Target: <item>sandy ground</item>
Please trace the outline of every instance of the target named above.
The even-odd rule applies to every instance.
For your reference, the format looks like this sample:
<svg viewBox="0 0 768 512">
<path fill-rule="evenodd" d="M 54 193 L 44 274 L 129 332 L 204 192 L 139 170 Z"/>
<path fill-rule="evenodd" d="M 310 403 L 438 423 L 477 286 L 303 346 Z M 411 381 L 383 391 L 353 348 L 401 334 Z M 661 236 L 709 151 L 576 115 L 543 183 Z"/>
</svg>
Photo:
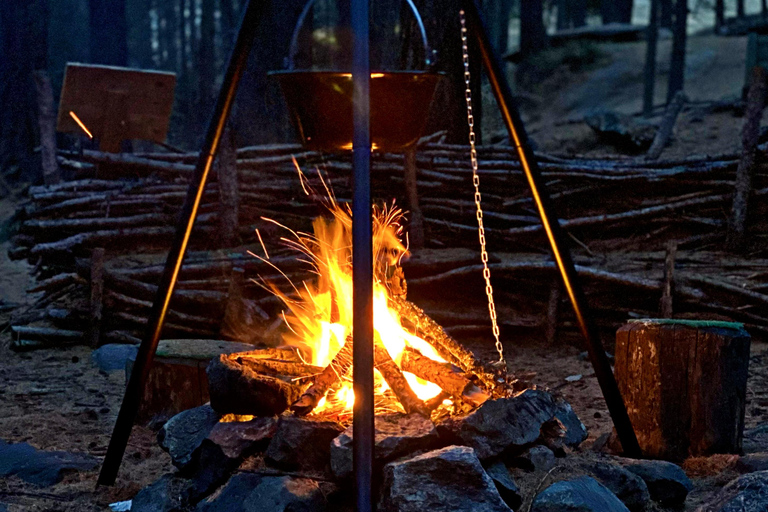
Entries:
<svg viewBox="0 0 768 512">
<path fill-rule="evenodd" d="M 120 373 L 109 375 L 99 372 L 90 361 L 90 349 L 83 347 L 37 351 L 20 355 L 9 350 L 7 332 L 0 339 L 0 439 L 15 442 L 25 441 L 40 449 L 85 452 L 103 458 L 123 392 L 124 378 Z M 600 46 L 599 65 L 577 72 L 554 71 L 528 94 L 534 101 L 525 108 L 531 134 L 541 150 L 562 153 L 599 154 L 614 153 L 600 143 L 580 119 L 598 105 L 630 114 L 639 110 L 641 93 L 640 77 L 644 48 L 642 43 Z M 105 511 L 107 503 L 131 498 L 138 490 L 172 469 L 169 458 L 157 445 L 154 432 L 146 427 L 135 427 L 116 487 L 96 489 L 97 470 L 73 475 L 51 488 L 38 489 L 16 478 L 0 479 L 0 501 L 11 511 Z M 531 382 L 558 390 L 568 398 L 591 434 L 583 449 L 587 450 L 594 439 L 610 430 L 611 423 L 590 363 L 579 357 L 580 348 L 560 344 L 550 347 L 527 339 L 506 343 L 510 370 L 517 374 L 535 372 Z M 694 102 L 740 95 L 744 74 L 745 38 L 692 37 L 690 41 L 686 92 Z M 742 120 L 730 113 L 702 114 L 695 103 L 680 118 L 672 143 L 661 158 L 695 154 L 737 151 Z M 768 412 L 768 345 L 753 343 L 746 420 L 748 429 L 763 421 Z M 35 298 L 23 293 L 29 284 L 31 267 L 24 262 L 11 262 L 6 257 L 7 244 L 0 244 L 0 305 L 22 305 Z M 708 477 L 696 480 L 697 487 L 687 505 L 689 511 L 725 482 L 722 477 L 713 476 L 733 459 L 686 466 L 690 473 Z M 670 41 L 662 41 L 659 53 L 660 72 L 656 101 L 661 103 L 665 89 L 666 67 Z M 16 206 L 14 200 L 0 200 L 0 223 L 10 218 Z M 489 342 L 470 345 L 480 354 L 491 358 L 494 349 Z M 494 116 L 485 108 L 487 133 L 493 133 Z M 581 379 L 568 383 L 566 376 L 581 375 Z M 0 312 L 0 322 L 7 320 L 10 311 Z"/>
</svg>

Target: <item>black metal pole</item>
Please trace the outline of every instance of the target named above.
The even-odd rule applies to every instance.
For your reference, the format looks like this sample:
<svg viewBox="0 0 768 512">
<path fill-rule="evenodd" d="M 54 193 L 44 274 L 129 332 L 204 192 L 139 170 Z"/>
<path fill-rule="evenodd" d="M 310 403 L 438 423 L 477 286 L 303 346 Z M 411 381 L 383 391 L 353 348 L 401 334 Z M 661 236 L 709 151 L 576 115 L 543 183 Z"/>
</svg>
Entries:
<svg viewBox="0 0 768 512">
<path fill-rule="evenodd" d="M 353 417 L 353 460 L 355 476 L 355 511 L 360 512 L 369 512 L 373 510 L 372 490 L 374 443 L 374 407 L 373 342 L 374 338 L 373 317 L 373 282 L 372 221 L 370 179 L 370 158 L 371 152 L 370 119 L 369 9 L 368 0 L 352 0 L 351 9 L 353 58 L 352 65 L 353 99 L 353 276 L 353 383 L 355 398 Z"/>
<path fill-rule="evenodd" d="M 489 42 L 476 0 L 463 0 L 464 9 L 472 32 L 478 43 L 487 75 L 510 137 L 516 149 L 530 188 L 555 260 L 573 308 L 581 332 L 586 341 L 588 353 L 625 454 L 631 457 L 640 457 L 641 451 L 623 400 L 604 349 L 588 309 L 586 299 L 571 256 L 568 244 L 564 242 L 563 234 L 525 131 L 524 125 L 516 109 L 510 88 L 498 58 Z"/>
<path fill-rule="evenodd" d="M 267 2 L 262 0 L 249 0 L 245 10 L 219 95 L 195 169 L 180 215 L 175 234 L 149 317 L 148 328 L 139 348 L 98 480 L 99 485 L 112 485 L 115 481 L 133 425 L 147 377 L 153 361 L 169 305 L 183 260 L 207 179 L 215 157 L 252 45 L 259 19 L 267 6 Z"/>
</svg>

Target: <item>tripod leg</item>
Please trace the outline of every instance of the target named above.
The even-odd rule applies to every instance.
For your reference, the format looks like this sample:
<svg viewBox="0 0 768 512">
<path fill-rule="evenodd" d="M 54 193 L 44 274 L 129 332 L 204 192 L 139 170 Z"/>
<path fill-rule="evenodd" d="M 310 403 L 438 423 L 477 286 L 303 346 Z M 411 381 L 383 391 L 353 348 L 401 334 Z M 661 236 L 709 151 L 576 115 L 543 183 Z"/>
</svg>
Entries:
<svg viewBox="0 0 768 512">
<path fill-rule="evenodd" d="M 567 244 L 565 240 L 532 150 L 529 144 L 523 123 L 514 105 L 510 88 L 498 59 L 489 42 L 476 0 L 464 0 L 462 4 L 481 52 L 484 66 L 512 143 L 516 149 L 536 205 L 558 269 L 569 297 L 582 334 L 586 340 L 588 353 L 625 454 L 631 457 L 639 457 L 641 451 L 623 400 L 611 369 L 610 364 L 587 307 L 586 299 Z"/>
<path fill-rule="evenodd" d="M 258 22 L 267 5 L 265 0 L 249 0 L 240 27 L 214 111 L 208 127 L 204 144 L 198 158 L 193 176 L 183 206 L 175 234 L 149 317 L 147 331 L 139 348 L 136 359 L 97 482 L 101 485 L 110 485 L 114 484 L 139 406 L 141 397 L 162 331 L 165 318 L 180 270 L 208 176 L 214 160 L 252 45 Z"/>
</svg>

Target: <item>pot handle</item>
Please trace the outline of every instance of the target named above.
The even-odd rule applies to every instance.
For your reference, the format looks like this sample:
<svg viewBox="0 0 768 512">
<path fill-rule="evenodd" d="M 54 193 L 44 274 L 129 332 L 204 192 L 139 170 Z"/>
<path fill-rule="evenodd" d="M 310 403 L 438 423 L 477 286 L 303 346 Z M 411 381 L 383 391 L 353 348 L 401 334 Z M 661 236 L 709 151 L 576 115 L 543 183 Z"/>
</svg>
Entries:
<svg viewBox="0 0 768 512">
<path fill-rule="evenodd" d="M 294 69 L 294 59 L 298 52 L 298 40 L 300 30 L 304 23 L 306 17 L 317 0 L 309 0 L 303 9 L 299 17 L 298 21 L 291 38 L 289 54 L 286 60 L 286 67 L 290 70 Z M 426 68 L 430 68 L 433 64 L 432 57 L 432 51 L 429 45 L 423 21 L 417 8 L 412 0 L 405 0 L 412 12 L 418 25 L 424 49 L 425 59 L 425 64 Z"/>
</svg>

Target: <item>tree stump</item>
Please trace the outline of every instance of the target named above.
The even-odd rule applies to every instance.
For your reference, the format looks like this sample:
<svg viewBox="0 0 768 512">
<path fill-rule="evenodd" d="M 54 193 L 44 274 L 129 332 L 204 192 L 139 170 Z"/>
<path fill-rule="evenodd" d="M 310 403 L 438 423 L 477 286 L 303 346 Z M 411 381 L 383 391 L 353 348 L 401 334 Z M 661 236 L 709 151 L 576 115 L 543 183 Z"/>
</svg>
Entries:
<svg viewBox="0 0 768 512">
<path fill-rule="evenodd" d="M 632 321 L 617 331 L 615 375 L 643 453 L 647 457 L 678 461 L 687 457 L 720 453 L 737 453 L 741 450 L 750 346 L 750 335 L 737 323 L 664 319 Z"/>
<path fill-rule="evenodd" d="M 200 406 L 209 401 L 208 382 L 206 370 L 210 360 L 220 355 L 251 350 L 252 346 L 241 343 L 217 340 L 206 340 L 191 339 L 187 340 L 164 340 L 160 341 L 143 393 L 137 418 L 138 423 L 146 423 L 157 415 L 170 417 L 184 410 Z M 131 369 L 131 360 L 127 372 Z"/>
</svg>

